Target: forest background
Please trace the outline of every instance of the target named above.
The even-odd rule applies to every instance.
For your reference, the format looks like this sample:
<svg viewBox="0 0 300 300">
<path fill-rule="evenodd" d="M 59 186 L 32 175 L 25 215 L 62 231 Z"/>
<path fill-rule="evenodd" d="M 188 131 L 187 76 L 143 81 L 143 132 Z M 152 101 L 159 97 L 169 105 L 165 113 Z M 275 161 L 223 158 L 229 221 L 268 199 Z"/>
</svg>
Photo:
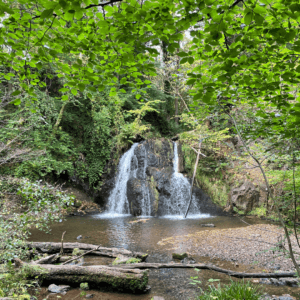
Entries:
<svg viewBox="0 0 300 300">
<path fill-rule="evenodd" d="M 299 132 L 300 112 L 299 93 L 300 67 L 299 63 L 300 47 L 299 34 L 300 6 L 297 1 L 285 0 L 206 1 L 116 0 L 101 2 L 92 0 L 76 1 L 22 1 L 5 0 L 0 3 L 1 24 L 0 29 L 0 158 L 2 214 L 10 215 L 13 209 L 7 206 L 3 195 L 19 193 L 25 212 L 36 208 L 37 214 L 54 202 L 58 204 L 53 210 L 53 219 L 60 220 L 60 208 L 71 203 L 72 197 L 45 183 L 64 182 L 75 176 L 89 185 L 91 191 L 100 189 L 107 169 L 107 162 L 113 160 L 117 163 L 119 157 L 132 143 L 143 139 L 179 136 L 185 154 L 187 171 L 192 173 L 198 149 L 199 139 L 203 140 L 201 150 L 205 156 L 201 158 L 197 170 L 196 183 L 206 191 L 215 202 L 223 206 L 230 206 L 229 191 L 247 180 L 254 181 L 263 176 L 257 169 L 262 168 L 270 184 L 265 202 L 252 213 L 266 216 L 281 211 L 284 219 L 293 225 L 298 222 L 299 200 Z M 26 223 L 30 227 L 35 219 L 24 215 L 15 217 L 15 229 Z M 10 259 L 16 254 L 15 239 L 11 238 L 12 252 L 4 259 Z M 9 228 L 3 223 L 1 227 L 4 236 Z M 18 233 L 21 241 L 25 233 Z M 40 227 L 45 223 L 41 217 Z"/>
</svg>

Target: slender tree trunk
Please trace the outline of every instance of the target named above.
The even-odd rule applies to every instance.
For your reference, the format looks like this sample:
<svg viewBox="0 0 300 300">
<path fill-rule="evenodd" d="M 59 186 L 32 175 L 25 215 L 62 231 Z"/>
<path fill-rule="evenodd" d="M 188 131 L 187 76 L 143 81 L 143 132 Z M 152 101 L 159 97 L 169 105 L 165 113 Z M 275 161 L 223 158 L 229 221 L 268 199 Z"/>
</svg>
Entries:
<svg viewBox="0 0 300 300">
<path fill-rule="evenodd" d="M 175 122 L 178 126 L 179 121 L 178 114 L 178 99 L 176 96 L 175 101 Z"/>
<path fill-rule="evenodd" d="M 62 106 L 59 113 L 57 120 L 53 128 L 53 130 L 48 140 L 48 142 L 54 137 L 55 137 L 56 134 L 59 126 L 63 117 L 64 111 L 66 106 L 69 102 L 70 101 L 65 101 Z"/>
<path fill-rule="evenodd" d="M 300 275 L 300 269 L 298 263 L 297 263 L 294 255 L 290 237 L 286 226 L 281 215 L 279 208 L 279 206 L 270 188 L 270 186 L 264 170 L 261 163 L 259 161 L 252 153 L 250 149 L 243 139 L 239 130 L 238 129 L 237 124 L 235 119 L 232 115 L 228 113 L 228 116 L 232 119 L 237 132 L 243 144 L 243 145 L 251 157 L 257 164 L 260 169 L 262 174 L 264 178 L 265 183 L 267 187 L 267 190 L 268 194 L 271 198 L 274 203 L 274 204 L 278 217 L 283 228 L 287 239 L 289 250 L 289 254 L 291 258 L 295 268 L 296 268 L 298 275 Z M 268 210 L 268 206 L 267 204 L 267 208 Z"/>
<path fill-rule="evenodd" d="M 191 188 L 190 193 L 190 198 L 189 203 L 184 217 L 185 219 L 187 215 L 192 201 L 192 193 L 194 181 L 196 174 L 198 164 L 201 151 L 202 138 L 201 140 L 200 138 L 199 147 L 196 160 L 195 164 L 194 169 L 192 180 Z"/>
</svg>

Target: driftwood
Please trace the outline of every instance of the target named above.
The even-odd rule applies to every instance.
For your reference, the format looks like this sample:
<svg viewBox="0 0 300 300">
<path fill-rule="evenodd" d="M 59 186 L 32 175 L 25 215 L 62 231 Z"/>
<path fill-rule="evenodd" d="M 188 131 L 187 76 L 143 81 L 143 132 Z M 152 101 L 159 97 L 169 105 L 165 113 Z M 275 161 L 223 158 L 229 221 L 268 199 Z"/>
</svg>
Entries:
<svg viewBox="0 0 300 300">
<path fill-rule="evenodd" d="M 223 269 L 213 265 L 199 264 L 195 263 L 195 264 L 170 263 L 134 263 L 136 264 L 119 265 L 120 268 L 127 269 L 149 269 L 172 268 L 189 268 L 206 269 L 226 274 L 233 277 L 242 278 L 270 278 L 289 277 L 293 277 L 297 276 L 296 272 L 292 272 L 270 273 L 247 273 L 237 272 L 225 269 Z"/>
<path fill-rule="evenodd" d="M 105 266 L 87 266 L 65 265 L 52 265 L 48 264 L 36 265 L 29 264 L 22 262 L 18 257 L 15 261 L 16 267 L 25 268 L 28 278 L 34 278 L 38 277 L 39 279 L 56 283 L 75 285 L 79 286 L 83 282 L 87 282 L 91 288 L 110 288 L 116 291 L 144 292 L 147 288 L 148 278 L 148 270 L 137 270 L 131 269 L 113 268 Z"/>
<path fill-rule="evenodd" d="M 116 257 L 121 254 L 122 255 L 139 258 L 143 261 L 147 258 L 148 254 L 139 252 L 134 252 L 121 248 L 112 248 L 100 247 L 97 245 L 81 243 L 64 243 L 63 248 L 64 253 L 70 253 L 76 248 L 80 248 L 78 249 L 87 251 L 91 250 L 95 250 L 88 254 L 103 256 L 112 257 Z M 34 248 L 41 252 L 51 254 L 55 253 L 59 253 L 61 249 L 61 243 L 45 242 L 30 242 L 26 244 L 29 249 Z"/>
<path fill-rule="evenodd" d="M 52 255 L 45 257 L 42 258 L 38 260 L 30 262 L 32 263 L 30 264 L 51 264 L 57 262 L 59 260 L 60 256 L 59 254 L 52 254 Z"/>
</svg>

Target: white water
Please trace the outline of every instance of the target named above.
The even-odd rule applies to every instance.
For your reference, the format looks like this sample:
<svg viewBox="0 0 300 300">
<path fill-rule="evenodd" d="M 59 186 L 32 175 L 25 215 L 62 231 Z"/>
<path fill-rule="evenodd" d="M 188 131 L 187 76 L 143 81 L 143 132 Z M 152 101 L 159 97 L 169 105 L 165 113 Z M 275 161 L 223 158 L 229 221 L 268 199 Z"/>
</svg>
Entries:
<svg viewBox="0 0 300 300">
<path fill-rule="evenodd" d="M 146 170 L 148 165 L 147 152 L 147 151 L 144 145 L 145 160 L 144 158 L 144 164 L 143 181 L 144 179 L 143 188 L 143 197 L 141 205 L 141 211 L 142 209 L 141 216 L 142 217 L 147 217 L 151 216 L 151 200 L 149 187 L 147 183 L 147 179 Z"/>
<path fill-rule="evenodd" d="M 172 193 L 170 198 L 167 202 L 168 208 L 169 208 L 167 214 L 163 217 L 173 219 L 183 219 L 190 199 L 191 186 L 187 178 L 182 174 L 178 172 L 179 168 L 179 162 L 177 142 L 174 142 L 174 159 L 173 168 L 174 172 L 171 179 Z M 190 219 L 211 217 L 209 214 L 201 214 L 200 209 L 197 205 L 196 201 L 195 196 L 192 196 L 192 201 L 188 216 L 186 217 Z"/>
<path fill-rule="evenodd" d="M 115 186 L 110 195 L 108 201 L 108 205 L 109 209 L 107 213 L 101 215 L 106 218 L 113 217 L 127 216 L 130 212 L 129 209 L 129 205 L 127 197 L 127 182 L 129 179 L 131 167 L 131 161 L 134 154 L 134 151 L 138 144 L 139 143 L 135 143 L 126 153 L 124 153 L 120 160 L 118 167 L 118 173 L 116 181 Z"/>
<path fill-rule="evenodd" d="M 130 216 L 129 203 L 127 197 L 127 183 L 131 174 L 135 179 L 137 175 L 137 169 L 132 170 L 131 166 L 131 162 L 134 161 L 137 163 L 137 159 L 133 152 L 139 143 L 135 143 L 121 158 L 118 167 L 118 171 L 115 186 L 110 195 L 108 201 L 108 211 L 97 216 L 97 218 L 108 218 L 125 217 Z M 164 199 L 165 214 L 162 218 L 174 219 L 178 220 L 183 219 L 187 208 L 190 197 L 191 186 L 187 178 L 182 174 L 178 172 L 179 166 L 179 161 L 177 145 L 178 144 L 174 143 L 174 157 L 173 168 L 174 172 L 171 179 L 171 196 Z M 147 179 L 146 169 L 148 165 L 147 151 L 144 145 L 144 152 L 145 150 L 144 168 L 142 177 L 143 195 L 141 202 L 141 217 L 150 217 L 152 208 L 151 203 L 150 188 Z M 197 204 L 195 197 L 193 196 L 191 205 L 187 219 L 197 219 L 210 217 L 210 214 L 201 214 L 200 210 Z"/>
</svg>

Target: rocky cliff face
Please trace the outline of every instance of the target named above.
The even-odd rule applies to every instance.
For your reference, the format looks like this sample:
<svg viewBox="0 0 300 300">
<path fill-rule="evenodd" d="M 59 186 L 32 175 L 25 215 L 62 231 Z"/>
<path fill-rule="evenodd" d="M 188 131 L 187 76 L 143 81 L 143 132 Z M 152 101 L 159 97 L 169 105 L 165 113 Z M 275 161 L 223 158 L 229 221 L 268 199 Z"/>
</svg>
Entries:
<svg viewBox="0 0 300 300">
<path fill-rule="evenodd" d="M 127 196 L 130 213 L 135 216 L 142 215 L 162 216 L 168 214 L 176 214 L 183 215 L 186 209 L 190 190 L 188 179 L 184 179 L 180 173 L 184 173 L 184 160 L 180 144 L 176 147 L 178 172 L 174 170 L 174 142 L 164 139 L 157 139 L 155 140 L 147 140 L 140 143 L 134 148 L 134 154 L 131 159 L 129 180 L 127 182 Z M 214 204 L 208 196 L 203 193 L 200 189 L 193 187 L 193 193 L 192 212 L 208 213 L 214 215 L 219 215 L 224 214 L 221 209 Z M 104 186 L 104 194 L 94 200 L 101 199 L 101 204 L 107 203 L 108 197 L 108 187 L 112 187 L 111 178 Z M 178 177 L 185 180 L 185 188 L 178 184 Z M 180 201 L 181 198 L 180 193 L 187 199 Z M 177 172 L 177 177 L 173 175 Z"/>
</svg>

